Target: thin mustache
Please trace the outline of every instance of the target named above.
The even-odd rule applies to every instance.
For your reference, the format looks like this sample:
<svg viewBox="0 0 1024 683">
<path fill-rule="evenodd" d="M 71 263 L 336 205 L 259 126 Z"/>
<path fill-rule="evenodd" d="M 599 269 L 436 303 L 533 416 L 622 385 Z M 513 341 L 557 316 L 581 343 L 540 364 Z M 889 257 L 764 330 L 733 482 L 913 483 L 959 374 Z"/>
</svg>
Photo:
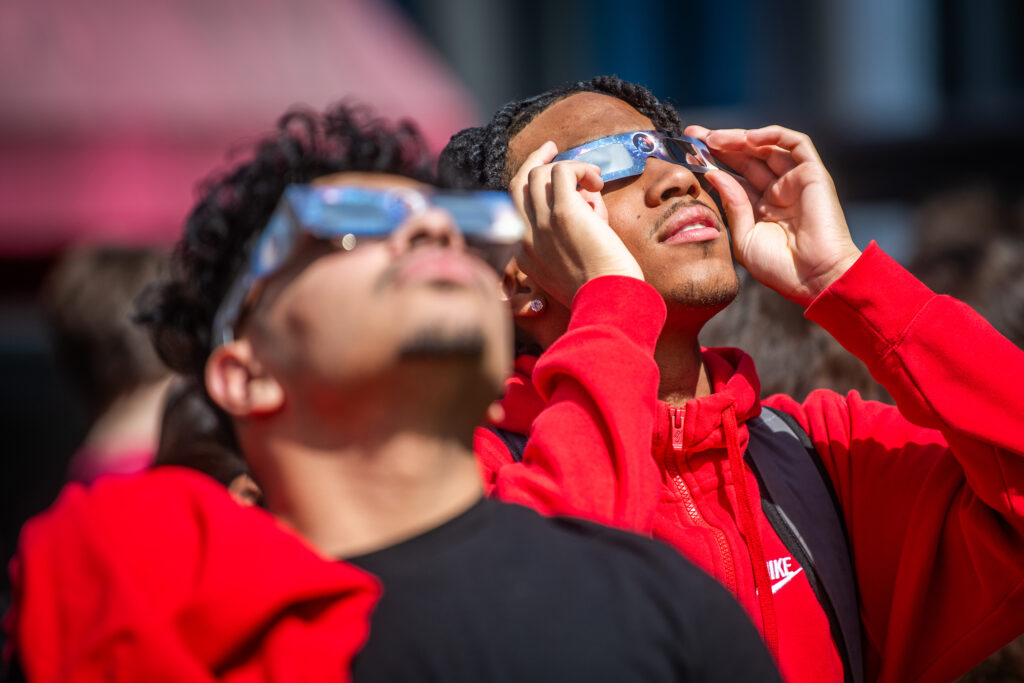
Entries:
<svg viewBox="0 0 1024 683">
<path fill-rule="evenodd" d="M 669 221 L 680 209 L 696 206 L 701 206 L 711 211 L 712 215 L 715 215 L 715 211 L 705 203 L 695 198 L 690 200 L 679 200 L 670 206 L 656 221 L 652 227 L 649 234 L 649 238 L 656 238 L 660 232 L 665 223 Z M 716 226 L 721 228 L 721 224 Z"/>
</svg>

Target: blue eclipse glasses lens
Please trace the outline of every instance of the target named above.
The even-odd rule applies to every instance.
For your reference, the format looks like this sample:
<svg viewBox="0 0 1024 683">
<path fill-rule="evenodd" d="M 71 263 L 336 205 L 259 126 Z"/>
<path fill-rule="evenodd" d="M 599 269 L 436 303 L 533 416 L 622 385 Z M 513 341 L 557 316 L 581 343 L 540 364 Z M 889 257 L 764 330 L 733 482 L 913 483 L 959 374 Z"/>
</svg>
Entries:
<svg viewBox="0 0 1024 683">
<path fill-rule="evenodd" d="M 687 136 L 674 136 L 656 131 L 634 131 L 601 138 L 568 150 L 555 156 L 553 161 L 574 160 L 594 164 L 600 168 L 602 180 L 606 182 L 641 174 L 644 170 L 647 158 L 653 157 L 683 166 L 696 173 L 702 173 L 717 169 L 726 170 L 712 156 L 706 145 L 700 140 Z"/>
<path fill-rule="evenodd" d="M 325 240 L 339 240 L 344 249 L 351 250 L 361 239 L 384 239 L 412 216 L 431 207 L 443 208 L 450 214 L 469 245 L 479 250 L 482 256 L 499 272 L 504 268 L 524 233 L 524 225 L 507 193 L 492 191 L 423 191 L 407 188 L 380 190 L 346 186 L 291 185 L 286 188 L 276 209 L 256 241 L 245 269 L 231 286 L 215 315 L 212 327 L 212 347 L 233 341 L 235 327 L 250 292 L 256 284 L 278 271 L 292 255 L 303 233 Z"/>
</svg>

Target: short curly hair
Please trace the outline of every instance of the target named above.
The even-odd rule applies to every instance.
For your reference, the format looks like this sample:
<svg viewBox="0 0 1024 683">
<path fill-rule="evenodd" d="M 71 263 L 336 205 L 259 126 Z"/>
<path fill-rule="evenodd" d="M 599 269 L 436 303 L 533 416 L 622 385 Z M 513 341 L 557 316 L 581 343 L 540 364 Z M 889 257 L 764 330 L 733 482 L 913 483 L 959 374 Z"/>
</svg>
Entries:
<svg viewBox="0 0 1024 683">
<path fill-rule="evenodd" d="M 443 183 L 449 186 L 470 189 L 506 190 L 515 170 L 508 166 L 508 147 L 510 140 L 539 114 L 555 103 L 576 93 L 589 92 L 605 94 L 628 103 L 654 123 L 656 129 L 675 134 L 681 134 L 685 125 L 677 111 L 672 105 L 659 101 L 646 87 L 612 76 L 600 76 L 589 80 L 576 82 L 553 89 L 532 97 L 508 103 L 501 108 L 485 126 L 465 129 L 453 136 L 441 154 L 437 171 Z"/>
<path fill-rule="evenodd" d="M 149 326 L 157 352 L 170 368 L 186 376 L 201 378 L 211 350 L 211 327 L 215 312 L 246 260 L 253 238 L 266 224 L 287 185 L 308 182 L 322 176 L 340 172 L 370 172 L 402 175 L 430 183 L 434 181 L 427 147 L 413 123 L 406 121 L 393 125 L 372 117 L 364 107 L 340 103 L 319 114 L 306 110 L 294 110 L 281 117 L 274 132 L 255 144 L 252 157 L 234 168 L 211 177 L 201 187 L 201 197 L 187 219 L 184 235 L 175 250 L 171 279 L 151 288 L 140 301 L 136 321 Z"/>
</svg>

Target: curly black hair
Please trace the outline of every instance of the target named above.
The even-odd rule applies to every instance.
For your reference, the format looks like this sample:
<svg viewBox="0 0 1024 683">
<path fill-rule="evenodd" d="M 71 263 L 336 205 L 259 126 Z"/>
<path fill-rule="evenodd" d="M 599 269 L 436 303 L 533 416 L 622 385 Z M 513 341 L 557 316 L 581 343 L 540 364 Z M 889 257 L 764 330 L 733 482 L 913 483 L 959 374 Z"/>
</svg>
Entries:
<svg viewBox="0 0 1024 683">
<path fill-rule="evenodd" d="M 587 92 L 606 94 L 628 103 L 654 123 L 656 129 L 674 134 L 681 134 L 685 125 L 674 107 L 660 101 L 645 87 L 613 76 L 600 76 L 589 80 L 576 82 L 553 89 L 532 97 L 508 103 L 501 108 L 485 126 L 465 129 L 453 136 L 441 154 L 437 172 L 445 185 L 467 189 L 506 190 L 515 170 L 506 164 L 509 141 L 539 114 L 555 103 L 576 93 Z"/>
<path fill-rule="evenodd" d="M 232 169 L 213 175 L 201 185 L 201 197 L 187 219 L 184 236 L 175 249 L 172 278 L 148 290 L 138 303 L 136 320 L 150 327 L 155 348 L 168 367 L 186 376 L 201 378 L 211 349 L 211 326 L 215 312 L 243 265 L 255 235 L 264 227 L 288 184 L 305 183 L 328 174 L 352 171 L 397 174 L 430 183 L 434 182 L 426 146 L 414 124 L 405 120 L 393 126 L 373 117 L 365 108 L 342 102 L 319 114 L 306 110 L 294 110 L 281 117 L 274 132 L 254 144 L 253 157 Z"/>
</svg>

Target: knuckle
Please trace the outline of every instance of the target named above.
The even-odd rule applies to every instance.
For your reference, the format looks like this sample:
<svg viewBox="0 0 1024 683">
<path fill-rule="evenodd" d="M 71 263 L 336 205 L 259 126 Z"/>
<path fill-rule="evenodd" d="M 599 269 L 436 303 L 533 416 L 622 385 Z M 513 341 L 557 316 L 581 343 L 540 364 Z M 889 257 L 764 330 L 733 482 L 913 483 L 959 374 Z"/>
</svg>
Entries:
<svg viewBox="0 0 1024 683">
<path fill-rule="evenodd" d="M 576 169 L 582 166 L 581 162 L 571 161 L 563 161 L 561 162 L 556 162 L 552 167 L 552 176 L 556 177 L 560 180 L 564 180 L 570 177 L 576 177 Z"/>
<path fill-rule="evenodd" d="M 565 224 L 571 218 L 571 211 L 566 207 L 560 204 L 556 204 L 552 209 L 551 213 L 552 223 Z"/>
</svg>

